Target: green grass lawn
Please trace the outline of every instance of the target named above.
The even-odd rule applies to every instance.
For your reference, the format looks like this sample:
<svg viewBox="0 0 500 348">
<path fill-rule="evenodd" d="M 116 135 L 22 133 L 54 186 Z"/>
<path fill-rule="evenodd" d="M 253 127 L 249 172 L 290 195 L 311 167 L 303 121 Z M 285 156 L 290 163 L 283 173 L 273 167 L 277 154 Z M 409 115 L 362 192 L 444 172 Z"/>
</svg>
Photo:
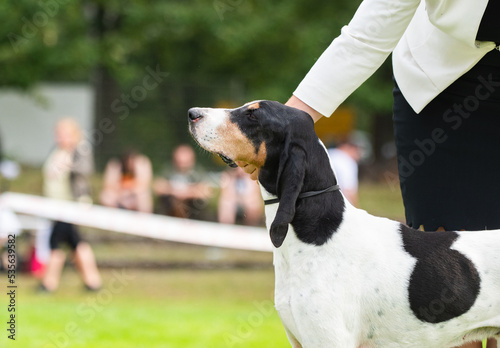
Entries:
<svg viewBox="0 0 500 348">
<path fill-rule="evenodd" d="M 134 236 L 120 236 L 113 232 L 81 229 L 84 235 L 92 245 L 99 264 L 144 264 L 147 268 L 101 269 L 105 285 L 100 292 L 90 293 L 85 291 L 78 276 L 71 267 L 67 267 L 63 275 L 60 289 L 54 294 L 36 293 L 38 280 L 26 274 L 18 274 L 16 304 L 16 341 L 8 340 L 7 324 L 8 318 L 7 274 L 0 272 L 0 347 L 34 348 L 89 347 L 120 347 L 176 347 L 183 348 L 266 347 L 281 348 L 290 347 L 279 319 L 273 307 L 274 277 L 271 254 L 223 249 L 208 248 L 142 239 Z M 360 205 L 370 213 L 395 219 L 402 220 L 403 212 L 400 193 L 386 183 L 376 184 L 362 183 L 360 187 Z M 185 262 L 232 263 L 255 263 L 265 267 L 259 270 L 208 270 L 168 269 L 168 264 Z M 10 188 L 14 191 L 40 195 L 41 180 L 38 170 L 26 170 L 18 181 L 13 182 Z M 19 249 L 25 249 L 29 243 L 29 238 L 19 240 Z M 148 262 L 155 263 L 156 270 L 149 267 Z M 99 184 L 98 179 L 95 184 L 98 193 Z"/>
<path fill-rule="evenodd" d="M 74 347 L 137 348 L 143 347 L 192 348 L 259 347 L 286 348 L 290 347 L 273 304 L 274 279 L 271 254 L 185 245 L 130 236 L 121 236 L 112 232 L 82 229 L 82 233 L 92 244 L 99 264 L 145 264 L 146 269 L 130 268 L 115 269 L 101 268 L 104 286 L 100 292 L 87 292 L 72 267 L 66 267 L 59 290 L 52 294 L 37 293 L 38 280 L 26 274 L 18 274 L 16 294 L 16 341 L 8 340 L 8 318 L 7 273 L 0 273 L 0 347 L 33 348 L 70 348 Z M 403 221 L 404 215 L 399 188 L 387 183 L 360 183 L 360 207 L 372 214 Z M 22 179 L 12 185 L 12 191 L 39 194 L 40 179 L 37 171 L 27 171 Z M 168 265 L 188 262 L 214 264 L 218 270 L 168 269 Z M 262 269 L 221 270 L 221 263 L 246 263 L 260 264 Z M 30 237 L 20 240 L 20 249 L 26 249 Z M 154 263 L 156 269 L 149 268 L 148 262 Z"/>
<path fill-rule="evenodd" d="M 60 289 L 54 294 L 37 293 L 35 289 L 38 281 L 32 277 L 22 276 L 18 278 L 18 291 L 16 307 L 17 332 L 15 342 L 8 339 L 8 332 L 2 330 L 0 347 L 187 347 L 197 348 L 222 347 L 289 347 L 284 331 L 273 306 L 273 270 L 248 271 L 177 271 L 106 270 L 102 272 L 105 285 L 101 291 L 96 293 L 84 291 L 77 274 L 70 268 L 64 272 Z M 7 298 L 3 295 L 0 303 L 2 322 L 7 322 Z M 7 275 L 1 275 L 5 280 Z"/>
</svg>

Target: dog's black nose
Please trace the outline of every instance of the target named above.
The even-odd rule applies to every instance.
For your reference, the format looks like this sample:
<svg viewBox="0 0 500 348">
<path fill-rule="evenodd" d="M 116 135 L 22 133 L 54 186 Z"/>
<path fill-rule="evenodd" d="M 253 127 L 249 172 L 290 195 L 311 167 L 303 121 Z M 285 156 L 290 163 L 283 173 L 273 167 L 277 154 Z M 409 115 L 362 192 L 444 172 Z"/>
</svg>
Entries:
<svg viewBox="0 0 500 348">
<path fill-rule="evenodd" d="M 189 121 L 194 122 L 196 122 L 200 120 L 203 116 L 203 115 L 199 109 L 195 108 L 191 108 L 190 110 L 189 108 L 188 115 Z"/>
</svg>

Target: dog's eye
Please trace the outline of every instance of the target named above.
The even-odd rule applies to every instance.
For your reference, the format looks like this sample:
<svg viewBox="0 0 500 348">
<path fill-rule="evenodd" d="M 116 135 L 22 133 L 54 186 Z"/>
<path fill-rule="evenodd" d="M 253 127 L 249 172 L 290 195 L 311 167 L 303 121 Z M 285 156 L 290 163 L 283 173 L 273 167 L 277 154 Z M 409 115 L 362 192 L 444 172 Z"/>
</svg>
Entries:
<svg viewBox="0 0 500 348">
<path fill-rule="evenodd" d="M 257 121 L 257 117 L 254 115 L 253 110 L 249 110 L 247 114 L 248 119 L 252 120 L 253 121 Z"/>
</svg>

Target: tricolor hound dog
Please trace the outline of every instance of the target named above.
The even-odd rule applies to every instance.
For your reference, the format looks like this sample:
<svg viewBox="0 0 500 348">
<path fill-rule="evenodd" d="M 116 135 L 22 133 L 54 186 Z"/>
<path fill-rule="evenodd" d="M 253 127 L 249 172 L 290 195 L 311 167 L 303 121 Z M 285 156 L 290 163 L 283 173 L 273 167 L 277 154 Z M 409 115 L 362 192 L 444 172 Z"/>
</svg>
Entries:
<svg viewBox="0 0 500 348">
<path fill-rule="evenodd" d="M 266 221 L 274 247 L 275 283 L 275 305 L 292 346 L 308 348 L 405 347 L 454 347 L 469 341 L 500 336 L 500 231 L 460 232 L 422 232 L 390 220 L 373 216 L 350 205 L 340 192 L 325 148 L 315 134 L 312 118 L 302 111 L 269 100 L 246 104 L 236 109 L 191 108 L 188 115 L 190 132 L 199 144 L 208 151 L 219 154 L 227 163 L 234 166 L 234 161 L 245 161 L 259 167 L 259 181 L 266 204 Z"/>
</svg>

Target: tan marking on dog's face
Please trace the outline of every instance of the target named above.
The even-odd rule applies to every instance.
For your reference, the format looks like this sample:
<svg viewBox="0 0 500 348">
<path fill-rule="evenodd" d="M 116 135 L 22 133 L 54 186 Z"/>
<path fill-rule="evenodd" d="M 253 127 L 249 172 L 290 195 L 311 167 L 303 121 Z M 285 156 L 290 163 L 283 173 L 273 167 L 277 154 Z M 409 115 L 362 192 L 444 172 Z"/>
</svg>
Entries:
<svg viewBox="0 0 500 348">
<path fill-rule="evenodd" d="M 220 134 L 220 139 L 212 144 L 217 148 L 221 149 L 223 153 L 234 161 L 241 161 L 252 164 L 258 167 L 262 167 L 264 165 L 267 155 L 266 147 L 264 142 L 261 143 L 257 149 L 253 142 L 244 135 L 236 124 L 229 121 L 222 125 L 217 133 Z"/>
<path fill-rule="evenodd" d="M 260 103 L 258 102 L 254 103 L 253 103 L 248 106 L 247 109 L 251 110 L 255 110 L 260 108 Z"/>
<path fill-rule="evenodd" d="M 193 136 L 202 147 L 211 152 L 221 154 L 229 158 L 234 161 L 241 161 L 261 167 L 265 164 L 267 153 L 265 142 L 263 142 L 256 148 L 253 142 L 244 135 L 236 123 L 231 122 L 229 115 L 229 110 L 215 109 L 205 109 L 203 113 L 204 120 L 191 125 Z"/>
</svg>

